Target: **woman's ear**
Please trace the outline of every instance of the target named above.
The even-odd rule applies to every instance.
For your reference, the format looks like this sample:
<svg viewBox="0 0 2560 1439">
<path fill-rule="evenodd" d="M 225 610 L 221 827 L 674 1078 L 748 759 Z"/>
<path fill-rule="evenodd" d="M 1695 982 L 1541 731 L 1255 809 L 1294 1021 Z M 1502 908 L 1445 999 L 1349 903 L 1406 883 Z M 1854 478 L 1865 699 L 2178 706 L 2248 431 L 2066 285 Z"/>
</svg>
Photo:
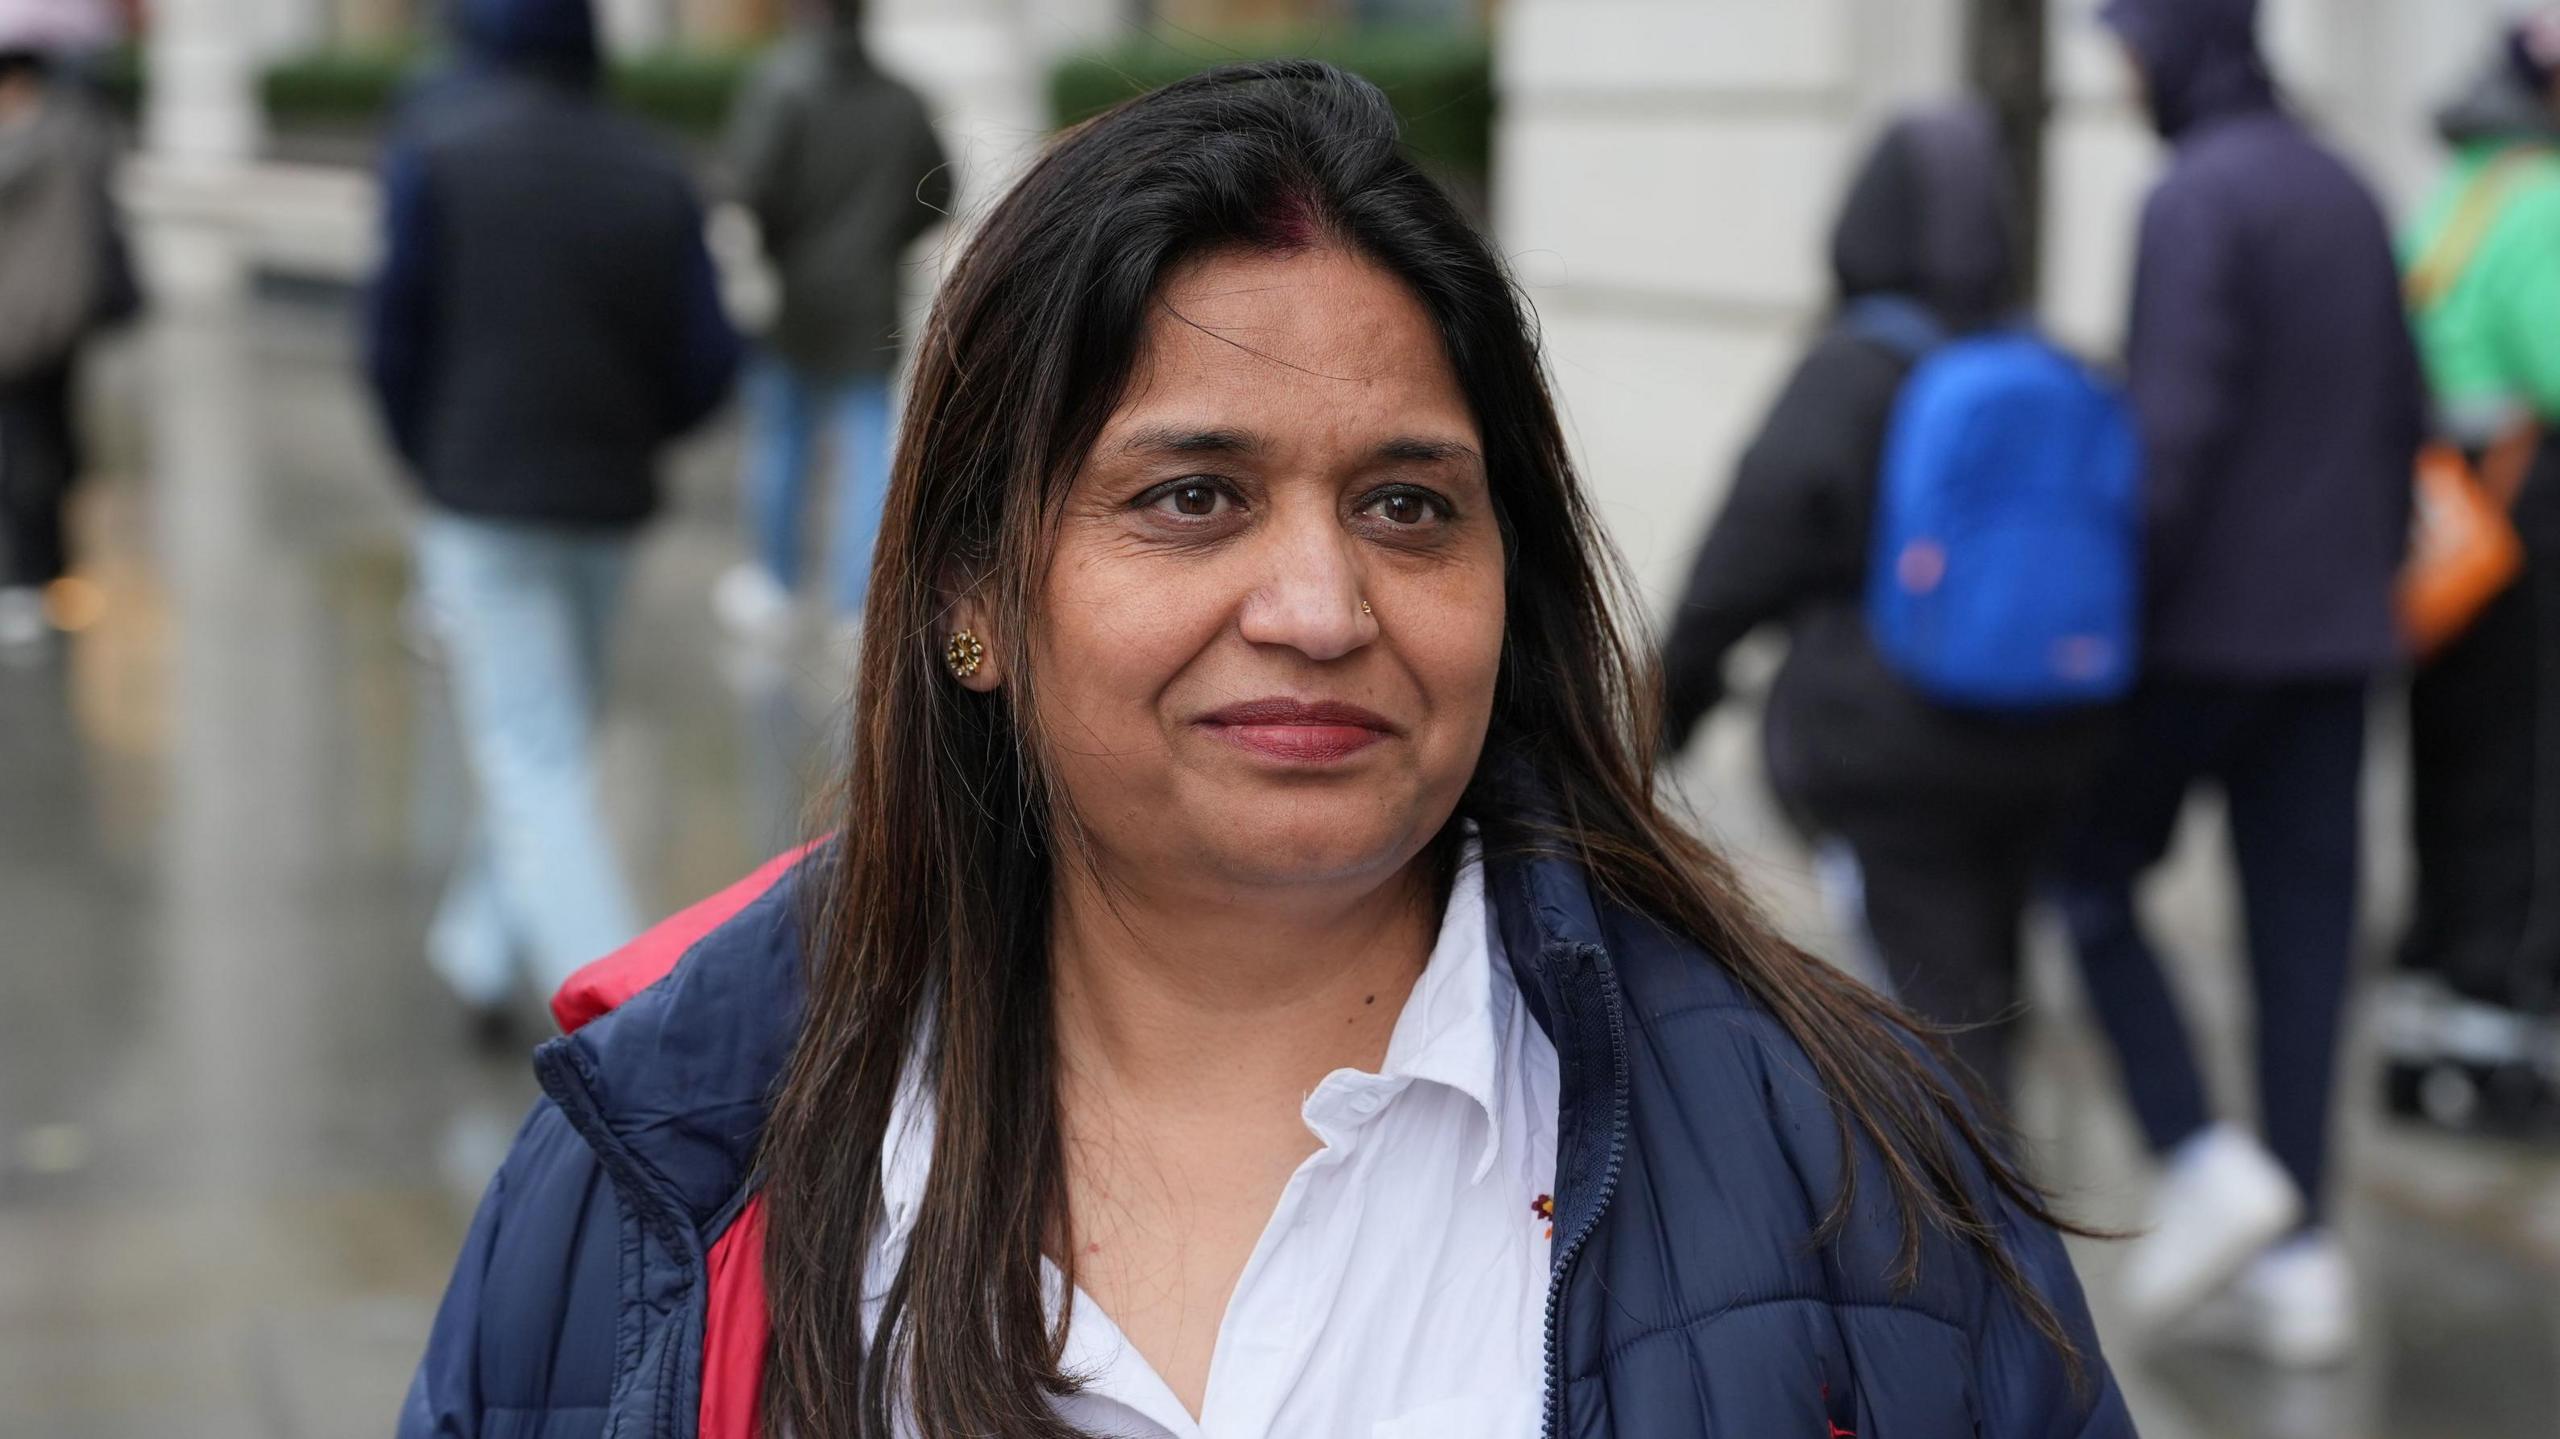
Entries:
<svg viewBox="0 0 2560 1439">
<path fill-rule="evenodd" d="M 962 596 L 946 613 L 942 655 L 947 673 L 964 688 L 980 694 L 991 693 L 1003 683 L 1003 667 L 987 607 L 975 591 Z"/>
</svg>

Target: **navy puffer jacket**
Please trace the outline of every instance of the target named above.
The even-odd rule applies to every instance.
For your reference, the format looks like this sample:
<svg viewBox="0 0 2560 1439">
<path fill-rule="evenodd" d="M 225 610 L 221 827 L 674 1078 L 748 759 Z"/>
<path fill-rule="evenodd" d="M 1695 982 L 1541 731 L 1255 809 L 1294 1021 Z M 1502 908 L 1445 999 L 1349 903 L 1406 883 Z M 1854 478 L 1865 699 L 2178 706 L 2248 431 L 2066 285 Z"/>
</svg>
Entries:
<svg viewBox="0 0 2560 1439">
<path fill-rule="evenodd" d="M 1833 1109 L 1785 1032 L 1697 947 L 1597 900 L 1571 864 L 1492 858 L 1487 882 L 1524 997 L 1557 1046 L 1561 1080 L 1554 1279 L 1549 1299 L 1547 1434 L 1582 1439 L 1715 1435 L 1739 1439 L 2131 1439 L 2133 1426 L 2102 1359 L 2069 1261 L 2052 1231 L 2010 1211 L 2006 1239 L 2088 1357 L 2082 1385 L 1971 1256 L 1933 1238 L 1916 1287 L 1899 1292 L 1888 1278 L 1899 1234 L 1880 1174 L 1862 1174 L 1853 1220 L 1837 1243 L 1816 1245 L 1813 1234 L 1841 1178 Z M 693 1435 L 701 1402 L 708 1250 L 739 1211 L 769 1091 L 802 1013 L 795 871 L 692 946 L 669 974 L 606 1016 L 544 1047 L 537 1062 L 545 1092 L 477 1215 L 401 1420 L 401 1435 L 529 1439 Z"/>
</svg>

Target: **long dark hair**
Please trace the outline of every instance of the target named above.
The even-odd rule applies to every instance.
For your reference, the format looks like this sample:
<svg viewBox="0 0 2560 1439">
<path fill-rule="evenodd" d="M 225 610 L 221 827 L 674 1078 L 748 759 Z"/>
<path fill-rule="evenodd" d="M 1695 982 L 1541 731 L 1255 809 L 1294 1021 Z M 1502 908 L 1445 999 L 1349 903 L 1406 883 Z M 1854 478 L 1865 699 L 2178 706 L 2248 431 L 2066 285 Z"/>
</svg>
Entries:
<svg viewBox="0 0 2560 1439">
<path fill-rule="evenodd" d="M 1400 148 L 1391 107 L 1371 84 L 1319 63 L 1286 61 L 1227 67 L 1165 87 L 1085 123 L 1056 142 L 987 218 L 939 293 L 918 357 L 875 567 L 833 876 L 812 920 L 808 1014 L 762 1141 L 772 1342 L 764 1395 L 766 1433 L 887 1439 L 899 1411 L 930 1436 L 1071 1436 L 1048 1402 L 1073 1387 L 1041 1278 L 1044 1253 L 1072 1272 L 1047 950 L 1052 865 L 1081 852 L 1036 734 L 1029 637 L 1057 506 L 1128 381 L 1158 281 L 1174 263 L 1215 246 L 1345 246 L 1403 280 L 1433 319 L 1477 420 L 1509 556 L 1508 637 L 1484 766 L 1460 807 L 1493 853 L 1564 853 L 1583 864 L 1602 894 L 1698 941 L 1801 1043 L 1842 1117 L 1842 1144 L 1871 1148 L 1900 1206 L 1905 1281 L 1929 1226 L 1969 1244 L 2045 1333 L 2068 1350 L 2064 1329 L 2000 1244 L 1998 1218 L 1964 1180 L 1979 1168 L 2006 1199 L 2043 1218 L 2042 1203 L 1909 1045 L 1907 1025 L 1886 1002 L 1776 936 L 1723 861 L 1660 811 L 1652 794 L 1652 669 L 1628 640 L 1628 591 L 1572 471 L 1527 315 L 1492 250 Z M 882 1213 L 882 1148 L 904 1068 L 915 1045 L 937 1100 L 930 1180 L 895 1275 L 866 1272 Z M 985 606 L 1007 684 L 983 697 L 951 683 L 937 654 L 959 593 Z M 1511 791 L 1524 768 L 1542 799 L 1534 813 Z M 864 1329 L 865 1294 L 884 1295 L 876 1335 Z M 1837 1234 L 1852 1196 L 1842 1193 L 1823 1224 Z"/>
</svg>

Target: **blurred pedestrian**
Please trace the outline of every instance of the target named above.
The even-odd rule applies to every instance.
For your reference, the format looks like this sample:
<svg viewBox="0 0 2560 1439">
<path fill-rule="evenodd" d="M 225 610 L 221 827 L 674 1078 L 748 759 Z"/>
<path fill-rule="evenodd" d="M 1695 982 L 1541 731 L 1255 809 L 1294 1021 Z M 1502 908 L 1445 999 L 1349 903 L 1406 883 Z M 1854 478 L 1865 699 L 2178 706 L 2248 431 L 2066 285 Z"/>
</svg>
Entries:
<svg viewBox="0 0 2560 1439">
<path fill-rule="evenodd" d="M 464 61 L 406 110 L 385 159 L 386 251 L 369 300 L 369 367 L 389 430 L 428 504 L 416 549 L 421 585 L 444 648 L 481 817 L 427 939 L 433 964 L 485 1022 L 502 1018 L 520 961 L 547 987 L 634 934 L 638 917 L 600 813 L 591 744 L 605 687 L 607 643 L 636 533 L 658 504 L 657 462 L 663 446 L 707 416 L 727 392 L 739 345 L 721 309 L 696 195 L 673 155 L 598 100 L 596 27 L 586 0 L 464 0 L 457 13 Z"/>
<path fill-rule="evenodd" d="M 2476 1118 L 2485 1103 L 2523 1121 L 2554 1106 L 2548 1022 L 2560 999 L 2560 442 L 2560 98 L 2560 9 L 2502 31 L 2494 60 L 2474 88 L 2439 117 L 2455 162 L 2405 239 L 2411 300 L 2436 400 L 2437 435 L 2470 455 L 2493 503 L 2509 511 L 2523 550 L 2523 572 L 2420 669 L 2410 699 L 2418 900 L 2400 962 L 2419 982 L 2395 986 L 2383 1025 L 2397 1098 L 2450 1121 Z"/>
<path fill-rule="evenodd" d="M 2150 1226 L 2127 1259 L 2124 1295 L 2136 1321 L 2156 1329 L 2247 1272 L 2235 1295 L 2268 1355 L 2308 1363 L 2342 1358 L 2351 1337 L 2351 1276 L 2323 1224 L 2333 1070 L 2357 922 L 2360 777 L 2369 684 L 2398 654 L 2392 594 L 2403 552 L 2424 401 L 2385 221 L 2366 185 L 2284 107 L 2256 41 L 2256 0 L 2112 0 L 2103 15 L 2132 53 L 2153 120 L 2175 155 L 2145 209 L 2128 343 L 2131 387 L 2145 442 L 2151 530 L 2146 675 L 2120 748 L 2063 860 L 2060 894 L 2093 1004 L 2115 1045 L 2136 1113 L 2163 1166 Z M 2136 913 L 2134 886 L 2164 855 L 2188 792 L 2209 783 L 2222 790 L 2245 906 L 2262 1142 L 2243 1124 L 2215 1120 L 2177 1001 Z"/>
<path fill-rule="evenodd" d="M 1885 982 L 1916 1013 L 1948 1029 L 1953 1048 L 1990 1092 L 2006 1097 L 2017 997 L 2021 923 L 2036 871 L 2102 751 L 2106 710 L 1957 704 L 1929 690 L 1880 651 L 1869 611 L 1888 452 L 1930 443 L 1894 422 L 1931 355 L 1990 344 L 2003 359 L 2023 358 L 2037 376 L 2060 372 L 2069 404 L 2077 371 L 2017 329 L 2016 206 L 1995 120 L 1973 102 L 1906 118 L 1887 132 L 1855 180 L 1835 230 L 1831 254 L 1842 305 L 1794 374 L 1747 452 L 1698 558 L 1666 646 L 1667 742 L 1676 749 L 1723 696 L 1726 652 L 1763 623 L 1784 626 L 1789 653 L 1768 700 L 1764 734 L 1769 775 L 1782 803 L 1854 878 L 1850 896 Z M 2085 444 L 2087 419 L 2066 414 L 2041 432 L 2019 396 L 2045 393 L 2031 381 L 1981 418 L 1988 432 L 1963 484 L 1988 495 L 1994 468 L 2025 475 L 2036 467 L 2017 447 L 2033 431 L 2061 438 L 2070 457 L 2057 482 L 2113 507 L 2129 550 L 2139 531 L 2132 513 L 2135 459 L 2120 409 L 2105 403 L 2087 416 L 2120 432 L 2116 445 Z M 2085 456 L 2115 454 L 2113 477 L 2087 467 Z M 2026 564 L 2007 557 L 2008 581 L 2031 587 Z M 2122 564 L 2128 610 L 2134 562 Z"/>
<path fill-rule="evenodd" d="M 0 27 L 0 651 L 26 651 L 48 637 L 47 595 L 70 568 L 64 506 L 83 464 L 73 405 L 80 348 L 102 321 L 115 318 L 130 283 L 107 187 L 113 135 L 107 121 L 80 87 L 58 74 L 52 58 L 14 30 Z"/>
<path fill-rule="evenodd" d="M 823 445 L 836 478 L 827 566 L 828 601 L 841 618 L 860 614 L 889 473 L 891 376 L 897 365 L 903 257 L 911 244 L 947 212 L 953 192 L 952 174 L 921 97 L 875 63 L 861 35 L 862 0 L 803 0 L 814 8 L 803 30 L 767 56 L 750 77 L 733 118 L 729 159 L 738 196 L 751 212 L 780 283 L 779 310 L 746 383 L 749 428 L 744 484 L 753 557 L 725 574 L 714 593 L 720 617 L 741 635 L 770 636 L 787 622 L 800 578 L 809 473 Z"/>
</svg>

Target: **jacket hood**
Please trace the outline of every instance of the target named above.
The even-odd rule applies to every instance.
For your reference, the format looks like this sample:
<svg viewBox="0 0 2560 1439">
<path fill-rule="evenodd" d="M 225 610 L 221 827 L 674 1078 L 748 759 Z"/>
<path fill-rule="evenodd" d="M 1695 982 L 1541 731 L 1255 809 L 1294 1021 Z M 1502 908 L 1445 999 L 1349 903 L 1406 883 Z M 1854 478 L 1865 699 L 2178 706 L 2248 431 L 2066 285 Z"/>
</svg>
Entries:
<svg viewBox="0 0 2560 1439">
<path fill-rule="evenodd" d="M 829 65 L 841 71 L 854 72 L 868 72 L 873 68 L 867 41 L 858 23 L 829 21 L 820 32 L 822 50 Z"/>
<path fill-rule="evenodd" d="M 848 70 L 870 69 L 870 58 L 865 36 L 866 5 L 863 0 L 819 0 L 809 7 L 827 59 L 831 65 Z"/>
<path fill-rule="evenodd" d="M 1974 329 L 1998 319 L 2014 302 L 2017 279 L 2017 205 L 1996 120 L 1987 106 L 1970 101 L 1908 114 L 1886 130 L 1853 181 L 1834 232 L 1831 258 L 1843 300 L 1890 293 L 1920 300 L 1956 329 Z"/>
<path fill-rule="evenodd" d="M 2273 106 L 2277 92 L 2257 39 L 2258 0 L 2107 0 L 2101 19 L 2130 47 L 2143 73 L 2147 101 L 2155 126 L 2163 136 L 2174 140 L 2201 122 Z"/>
<path fill-rule="evenodd" d="M 497 68 L 532 71 L 579 80 L 591 79 L 600 68 L 600 48 L 591 0 L 458 0 L 454 12 L 458 39 L 471 58 Z"/>
<path fill-rule="evenodd" d="M 2503 46 L 2455 98 L 2436 113 L 2437 130 L 2448 143 L 2459 146 L 2482 142 L 2545 141 L 2560 139 L 2560 117 L 2524 82 Z"/>
</svg>

